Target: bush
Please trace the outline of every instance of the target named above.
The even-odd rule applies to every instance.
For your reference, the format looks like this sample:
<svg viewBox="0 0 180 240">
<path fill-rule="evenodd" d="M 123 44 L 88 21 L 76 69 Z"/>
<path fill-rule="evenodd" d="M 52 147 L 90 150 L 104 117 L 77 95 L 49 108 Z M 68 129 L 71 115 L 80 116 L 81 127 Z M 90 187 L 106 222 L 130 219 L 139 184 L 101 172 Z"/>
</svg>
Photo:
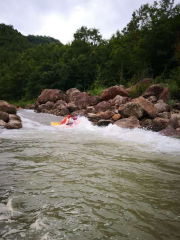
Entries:
<svg viewBox="0 0 180 240">
<path fill-rule="evenodd" d="M 129 92 L 129 96 L 132 98 L 136 98 L 140 96 L 148 89 L 151 84 L 140 84 L 136 86 L 134 86 L 136 87 Z"/>
</svg>

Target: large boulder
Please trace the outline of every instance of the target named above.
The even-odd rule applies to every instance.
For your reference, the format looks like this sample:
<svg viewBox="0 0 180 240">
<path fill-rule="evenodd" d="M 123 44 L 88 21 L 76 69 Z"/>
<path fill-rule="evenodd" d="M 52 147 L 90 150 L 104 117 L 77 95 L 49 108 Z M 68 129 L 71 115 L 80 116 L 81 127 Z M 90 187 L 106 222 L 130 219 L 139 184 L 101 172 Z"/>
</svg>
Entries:
<svg viewBox="0 0 180 240">
<path fill-rule="evenodd" d="M 70 113 L 68 109 L 66 108 L 68 107 L 63 107 L 60 112 L 61 117 L 62 116 L 69 115 Z"/>
<path fill-rule="evenodd" d="M 5 112 L 0 111 L 0 120 L 4 120 L 2 121 L 7 122 L 9 121 L 9 114 Z"/>
<path fill-rule="evenodd" d="M 111 87 L 102 91 L 101 96 L 102 101 L 107 101 L 114 98 L 115 96 L 120 95 L 126 97 L 128 97 L 128 93 L 127 92 L 123 86 L 115 86 Z"/>
<path fill-rule="evenodd" d="M 72 88 L 66 91 L 67 98 L 66 99 L 66 100 L 68 103 L 72 101 L 76 101 L 75 100 L 80 94 L 81 96 L 81 93 L 78 89 L 74 88 Z"/>
<path fill-rule="evenodd" d="M 135 116 L 137 118 L 141 118 L 143 115 L 144 111 L 140 104 L 135 102 L 128 102 L 130 103 L 126 103 L 122 109 L 123 110 L 119 110 L 121 115 L 122 115 L 122 117 L 126 118 L 131 116 Z"/>
<path fill-rule="evenodd" d="M 153 120 L 152 119 L 144 118 L 142 119 L 141 119 L 140 123 L 141 127 L 145 129 L 150 130 L 152 129 L 152 122 Z"/>
<path fill-rule="evenodd" d="M 74 102 L 77 107 L 81 110 L 81 109 L 85 109 L 89 106 L 91 105 L 91 97 L 88 93 L 84 92 L 79 94 L 78 94 L 75 99 Z"/>
<path fill-rule="evenodd" d="M 89 97 L 90 103 L 90 105 L 93 106 L 98 104 L 101 100 L 99 96 L 91 96 Z"/>
<path fill-rule="evenodd" d="M 123 128 L 130 128 L 128 129 L 139 128 L 140 126 L 139 121 L 136 117 L 132 116 L 131 117 L 122 119 L 119 120 L 114 123 L 115 124 L 120 127 Z"/>
<path fill-rule="evenodd" d="M 17 112 L 17 111 L 16 107 L 12 105 L 5 101 L 1 100 L 0 101 L 0 111 L 5 112 L 11 114 L 16 114 Z"/>
<path fill-rule="evenodd" d="M 104 112 L 110 109 L 111 107 L 111 106 L 110 102 L 106 101 L 103 101 L 94 106 L 94 109 L 96 113 Z"/>
<path fill-rule="evenodd" d="M 145 98 L 147 98 L 151 96 L 156 96 L 158 99 L 161 93 L 162 93 L 164 88 L 159 84 L 155 84 L 151 86 L 141 95 Z"/>
<path fill-rule="evenodd" d="M 54 102 L 57 102 L 59 100 L 65 100 L 66 98 L 66 96 L 64 92 L 60 90 L 56 89 L 44 89 L 41 94 L 38 98 L 38 100 L 37 98 L 38 103 L 43 104 L 48 102 L 48 101 L 56 103 Z"/>
<path fill-rule="evenodd" d="M 161 131 L 160 132 L 162 135 L 176 137 L 180 137 L 180 114 L 172 114 L 167 127 Z"/>
<path fill-rule="evenodd" d="M 141 96 L 141 97 L 135 99 L 132 101 L 140 104 L 140 105 L 144 110 L 144 111 L 149 117 L 154 118 L 156 117 L 156 111 L 155 107 L 152 103 Z"/>
<path fill-rule="evenodd" d="M 0 121 L 0 127 L 5 127 L 6 123 L 5 121 L 1 120 Z"/>
<path fill-rule="evenodd" d="M 156 110 L 156 113 L 169 112 L 170 110 L 170 106 L 167 104 L 163 102 L 165 101 L 161 100 L 157 100 L 159 101 L 154 105 Z"/>
<path fill-rule="evenodd" d="M 14 114 L 9 114 L 9 121 L 17 121 L 21 122 L 21 119 L 18 115 Z"/>
<path fill-rule="evenodd" d="M 159 99 L 164 101 L 166 104 L 168 100 L 171 99 L 171 93 L 169 87 L 166 87 L 166 89 L 165 87 L 159 97 Z"/>
</svg>

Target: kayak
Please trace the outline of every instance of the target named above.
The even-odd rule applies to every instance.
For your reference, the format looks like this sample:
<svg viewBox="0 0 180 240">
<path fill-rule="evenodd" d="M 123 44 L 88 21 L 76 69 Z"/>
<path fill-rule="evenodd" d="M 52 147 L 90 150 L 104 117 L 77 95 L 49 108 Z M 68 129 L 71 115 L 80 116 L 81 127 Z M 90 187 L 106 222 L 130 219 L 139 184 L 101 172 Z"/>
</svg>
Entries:
<svg viewBox="0 0 180 240">
<path fill-rule="evenodd" d="M 63 123 L 57 122 L 51 122 L 51 126 L 57 128 L 72 128 L 76 126 L 79 122 L 77 120 L 75 121 L 74 122 L 72 125 L 61 124 Z"/>
</svg>

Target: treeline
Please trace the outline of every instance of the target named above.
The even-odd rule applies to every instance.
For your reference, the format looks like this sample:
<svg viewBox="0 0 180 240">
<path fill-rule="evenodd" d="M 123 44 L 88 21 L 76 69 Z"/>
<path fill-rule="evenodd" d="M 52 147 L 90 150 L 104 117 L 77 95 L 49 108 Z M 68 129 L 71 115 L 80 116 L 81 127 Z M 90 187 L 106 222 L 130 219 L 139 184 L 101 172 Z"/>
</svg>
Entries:
<svg viewBox="0 0 180 240">
<path fill-rule="evenodd" d="M 122 31 L 118 31 L 108 40 L 103 39 L 98 29 L 89 29 L 86 27 L 79 28 L 74 35 L 74 39 L 71 44 L 64 45 L 58 40 L 50 37 L 36 36 L 30 35 L 26 37 L 21 34 L 10 25 L 0 24 L 0 99 L 9 100 L 28 99 L 32 99 L 37 97 L 43 89 L 48 88 L 66 90 L 70 88 L 75 87 L 83 91 L 96 91 L 105 87 L 122 84 L 126 86 L 129 86 L 146 77 L 152 78 L 156 83 L 163 82 L 169 85 L 172 91 L 174 98 L 180 98 L 180 4 L 175 5 L 173 0 L 161 0 L 160 2 L 156 2 L 152 5 L 147 4 L 143 5 L 137 10 L 133 12 L 131 20 Z"/>
</svg>

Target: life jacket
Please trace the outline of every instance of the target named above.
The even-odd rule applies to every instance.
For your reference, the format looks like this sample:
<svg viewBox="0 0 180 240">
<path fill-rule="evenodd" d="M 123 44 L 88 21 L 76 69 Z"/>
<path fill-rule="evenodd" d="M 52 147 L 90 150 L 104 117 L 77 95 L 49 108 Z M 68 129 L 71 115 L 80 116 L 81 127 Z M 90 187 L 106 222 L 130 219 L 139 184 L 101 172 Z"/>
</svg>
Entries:
<svg viewBox="0 0 180 240">
<path fill-rule="evenodd" d="M 62 120 L 61 124 L 68 124 L 69 122 L 69 121 L 68 117 L 66 117 Z"/>
</svg>

